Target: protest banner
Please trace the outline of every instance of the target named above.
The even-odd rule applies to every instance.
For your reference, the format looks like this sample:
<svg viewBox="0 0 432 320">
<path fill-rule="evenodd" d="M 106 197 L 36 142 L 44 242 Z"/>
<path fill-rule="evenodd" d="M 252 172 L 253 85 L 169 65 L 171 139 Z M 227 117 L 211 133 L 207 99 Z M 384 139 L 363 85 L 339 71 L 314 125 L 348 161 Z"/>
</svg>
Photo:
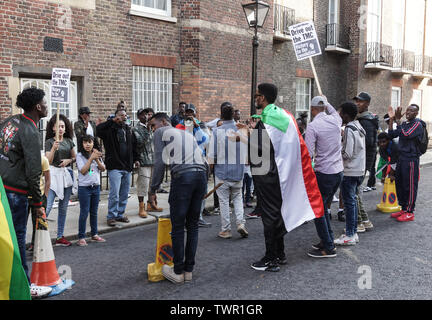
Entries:
<svg viewBox="0 0 432 320">
<path fill-rule="evenodd" d="M 289 31 L 292 38 L 292 42 L 294 46 L 294 51 L 295 51 L 297 60 L 300 61 L 309 58 L 310 63 L 312 68 L 320 96 L 322 92 L 319 81 L 313 61 L 312 57 L 323 54 L 322 53 L 313 21 L 307 21 L 289 27 Z"/>
<path fill-rule="evenodd" d="M 69 103 L 70 96 L 69 94 L 71 71 L 71 69 L 57 68 L 53 68 L 52 73 L 51 84 L 50 91 L 51 103 L 57 103 L 57 107 L 56 128 L 57 126 L 56 135 L 56 142 L 59 138 L 59 132 L 58 128 L 59 122 L 59 103 Z"/>
</svg>

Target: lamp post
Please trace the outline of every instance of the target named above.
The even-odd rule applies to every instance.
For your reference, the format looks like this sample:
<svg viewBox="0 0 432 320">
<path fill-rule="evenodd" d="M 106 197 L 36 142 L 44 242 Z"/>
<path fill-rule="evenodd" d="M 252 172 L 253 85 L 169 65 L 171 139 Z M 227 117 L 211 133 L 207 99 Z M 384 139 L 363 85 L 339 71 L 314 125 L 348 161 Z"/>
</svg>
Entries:
<svg viewBox="0 0 432 320">
<path fill-rule="evenodd" d="M 248 24 L 250 28 L 254 28 L 254 35 L 252 44 L 253 48 L 252 61 L 252 77 L 251 100 L 250 111 L 253 116 L 256 112 L 255 101 L 255 97 L 257 82 L 257 58 L 259 42 L 258 39 L 258 28 L 261 28 L 263 26 L 268 14 L 270 6 L 262 1 L 256 0 L 252 2 L 242 5 Z"/>
</svg>

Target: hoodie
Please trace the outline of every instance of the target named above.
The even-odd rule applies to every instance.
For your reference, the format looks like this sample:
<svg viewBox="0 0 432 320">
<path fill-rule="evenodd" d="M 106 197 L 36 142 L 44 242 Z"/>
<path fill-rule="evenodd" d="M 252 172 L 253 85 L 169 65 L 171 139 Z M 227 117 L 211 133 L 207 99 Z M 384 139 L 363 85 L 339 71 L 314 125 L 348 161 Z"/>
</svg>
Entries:
<svg viewBox="0 0 432 320">
<path fill-rule="evenodd" d="M 342 145 L 342 155 L 344 166 L 344 176 L 352 176 L 356 177 L 363 176 L 365 173 L 366 166 L 365 168 L 366 160 L 365 162 L 366 152 L 365 142 L 366 138 L 366 132 L 357 119 L 347 124 L 343 134 Z"/>
<path fill-rule="evenodd" d="M 365 142 L 366 144 L 366 169 L 370 171 L 375 164 L 377 149 L 377 136 L 379 125 L 379 120 L 377 116 L 368 111 L 365 111 L 357 115 L 357 119 L 366 132 Z"/>
</svg>

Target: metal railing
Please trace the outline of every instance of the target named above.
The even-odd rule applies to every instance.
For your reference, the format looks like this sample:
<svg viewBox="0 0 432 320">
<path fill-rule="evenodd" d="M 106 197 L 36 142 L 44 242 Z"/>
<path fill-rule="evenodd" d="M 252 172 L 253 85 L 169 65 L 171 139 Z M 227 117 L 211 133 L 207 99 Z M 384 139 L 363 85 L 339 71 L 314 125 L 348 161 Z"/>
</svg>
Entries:
<svg viewBox="0 0 432 320">
<path fill-rule="evenodd" d="M 368 42 L 367 45 L 366 63 L 379 63 L 385 65 L 392 66 L 393 64 L 393 51 L 391 46 L 390 46 L 375 42 Z"/>
<path fill-rule="evenodd" d="M 414 62 L 414 72 L 419 73 L 423 73 L 424 57 L 423 55 L 415 55 Z"/>
<path fill-rule="evenodd" d="M 393 52 L 393 68 L 400 69 L 402 69 L 403 65 L 403 49 L 394 49 Z"/>
<path fill-rule="evenodd" d="M 295 24 L 295 10 L 284 6 L 282 5 L 274 4 L 274 31 L 288 36 L 290 35 L 289 30 L 289 26 Z"/>
<path fill-rule="evenodd" d="M 425 73 L 432 74 L 432 57 L 430 56 L 424 56 L 424 68 L 423 70 Z"/>
<path fill-rule="evenodd" d="M 343 25 L 342 25 L 334 23 L 332 24 L 327 24 L 326 27 L 326 39 L 327 41 L 326 46 L 335 46 L 347 49 L 349 49 L 349 28 L 348 28 Z"/>
<path fill-rule="evenodd" d="M 406 70 L 410 71 L 414 71 L 415 69 L 415 53 L 413 52 L 408 51 L 404 51 L 403 68 Z"/>
</svg>

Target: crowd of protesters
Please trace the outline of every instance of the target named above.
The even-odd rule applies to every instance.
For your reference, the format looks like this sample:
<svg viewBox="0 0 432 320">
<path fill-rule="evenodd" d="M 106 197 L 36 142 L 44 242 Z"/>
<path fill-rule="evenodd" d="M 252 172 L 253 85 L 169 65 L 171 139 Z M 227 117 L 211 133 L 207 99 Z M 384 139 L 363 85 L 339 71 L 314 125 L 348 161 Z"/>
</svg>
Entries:
<svg viewBox="0 0 432 320">
<path fill-rule="evenodd" d="M 165 113 L 156 113 L 150 108 L 140 108 L 136 113 L 137 122 L 133 127 L 124 100 L 119 103 L 115 111 L 104 121 L 92 122 L 90 109 L 86 107 L 79 108 L 79 119 L 73 125 L 65 115 L 53 115 L 47 124 L 44 153 L 40 153 L 37 122 L 48 114 L 44 93 L 41 89 L 31 88 L 23 91 L 17 98 L 17 105 L 24 110 L 23 114 L 10 117 L 3 121 L 0 128 L 4 138 L 0 156 L 0 171 L 11 209 L 24 269 L 28 275 L 25 251 L 26 220 L 31 211 L 33 221 L 46 210 L 46 217 L 52 211 L 54 200 L 58 197 L 57 246 L 71 246 L 70 242 L 63 235 L 69 202 L 74 184 L 73 166 L 76 162 L 80 210 L 77 245 L 86 246 L 86 223 L 90 215 L 91 242 L 106 242 L 98 233 L 97 219 L 101 185 L 100 173 L 106 170 L 109 182 L 107 225 L 113 227 L 120 223 L 129 223 L 126 211 L 133 170 L 137 173 L 138 216 L 148 218 L 148 212 L 161 212 L 157 199 L 167 164 L 171 173 L 171 187 L 169 197 L 174 263 L 174 267 L 164 266 L 162 272 L 168 280 L 177 283 L 191 280 L 198 240 L 198 227 L 211 227 L 202 215 L 221 215 L 219 238 L 227 239 L 233 236 L 231 224 L 230 205 L 234 207 L 236 230 L 242 238 L 247 238 L 246 218 L 263 218 L 267 256 L 251 265 L 256 270 L 279 271 L 279 265 L 286 264 L 283 241 L 286 232 L 279 209 L 262 196 L 267 191 L 268 176 L 258 178 L 252 174 L 246 152 L 242 152 L 242 129 L 250 133 L 254 129 L 267 130 L 263 123 L 252 118 L 241 122 L 241 114 L 229 101 L 221 104 L 219 117 L 206 123 L 198 120 L 196 107 L 192 103 L 180 102 L 176 113 L 170 117 Z M 301 114 L 296 124 L 309 152 L 324 207 L 324 216 L 314 219 L 320 242 L 314 245 L 308 255 L 317 258 L 336 257 L 336 245 L 356 245 L 359 241 L 358 233 L 373 229 L 373 225 L 363 207 L 361 194 L 375 189 L 376 164 L 378 154 L 386 168 L 380 170 L 380 176 L 395 181 L 398 200 L 402 210 L 390 216 L 402 222 L 413 221 L 419 176 L 419 158 L 425 152 L 424 147 L 427 132 L 423 121 L 417 118 L 419 107 L 413 103 L 405 110 L 406 121 L 402 123 L 402 108 L 390 108 L 384 119 L 389 127 L 382 130 L 379 125 L 379 118 L 367 110 L 372 98 L 367 92 L 361 92 L 349 102 L 344 103 L 336 110 L 323 95 L 311 100 L 311 121 L 307 123 L 308 114 Z M 339 188 L 342 207 L 337 218 L 346 223 L 345 232 L 336 238 L 332 230 L 330 204 Z M 269 84 L 261 84 L 255 98 L 260 110 L 264 110 L 276 100 L 278 88 Z M 209 176 L 214 178 L 214 199 L 215 209 L 212 214 L 204 208 Z M 163 159 L 167 146 L 180 149 L 168 163 Z M 254 197 L 258 201 L 254 211 L 245 215 L 244 207 L 251 208 Z M 366 188 L 361 187 L 368 171 L 369 177 Z M 231 149 L 239 157 L 230 158 Z M 77 145 L 72 141 L 75 134 Z M 232 142 L 235 149 L 228 148 Z M 35 292 L 42 289 L 34 287 Z"/>
</svg>

